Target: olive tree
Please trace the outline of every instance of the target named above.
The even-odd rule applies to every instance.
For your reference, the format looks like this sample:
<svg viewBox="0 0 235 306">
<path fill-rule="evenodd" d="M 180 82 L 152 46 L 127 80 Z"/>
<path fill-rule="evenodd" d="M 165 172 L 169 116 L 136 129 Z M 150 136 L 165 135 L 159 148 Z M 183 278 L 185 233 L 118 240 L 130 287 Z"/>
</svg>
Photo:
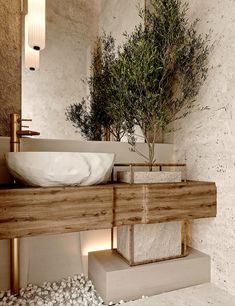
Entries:
<svg viewBox="0 0 235 306">
<path fill-rule="evenodd" d="M 120 111 L 120 118 L 125 112 L 125 118 L 127 130 L 129 134 L 129 142 L 137 153 L 143 154 L 137 151 L 133 126 L 138 125 L 141 129 L 148 147 L 149 154 L 145 158 L 151 166 L 155 161 L 155 157 L 154 146 L 159 129 L 165 129 L 168 124 L 175 119 L 176 113 L 186 106 L 190 106 L 194 100 L 207 75 L 207 61 L 209 52 L 208 39 L 208 34 L 204 37 L 196 31 L 197 20 L 190 24 L 187 18 L 188 5 L 181 2 L 181 0 L 152 0 L 153 9 L 150 11 L 141 11 L 140 14 L 144 21 L 137 26 L 131 34 L 125 34 L 126 38 L 125 42 L 119 49 L 117 58 L 111 68 L 112 81 L 110 84 L 111 88 L 110 92 L 119 92 L 115 99 L 108 107 L 110 115 L 114 113 L 116 117 Z"/>
</svg>

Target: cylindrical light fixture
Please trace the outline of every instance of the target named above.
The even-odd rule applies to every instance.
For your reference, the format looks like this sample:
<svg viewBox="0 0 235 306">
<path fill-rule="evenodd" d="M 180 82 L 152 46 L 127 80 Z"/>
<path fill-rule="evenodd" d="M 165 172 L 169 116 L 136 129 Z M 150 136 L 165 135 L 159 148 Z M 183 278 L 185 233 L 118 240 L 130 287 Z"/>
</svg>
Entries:
<svg viewBox="0 0 235 306">
<path fill-rule="evenodd" d="M 39 60 L 40 52 L 33 49 L 29 46 L 28 41 L 28 15 L 26 15 L 25 18 L 25 64 L 26 68 L 32 71 L 35 71 L 39 69 Z"/>
<path fill-rule="evenodd" d="M 45 39 L 46 17 L 46 0 L 28 0 L 28 38 L 29 46 L 34 49 L 37 50 L 41 50 L 45 48 Z"/>
</svg>

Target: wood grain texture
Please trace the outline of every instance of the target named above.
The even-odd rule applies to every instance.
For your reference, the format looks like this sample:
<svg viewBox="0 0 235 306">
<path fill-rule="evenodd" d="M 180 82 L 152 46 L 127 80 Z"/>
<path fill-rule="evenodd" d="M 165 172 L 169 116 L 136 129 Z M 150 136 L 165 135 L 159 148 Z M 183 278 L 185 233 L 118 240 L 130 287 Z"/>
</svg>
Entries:
<svg viewBox="0 0 235 306">
<path fill-rule="evenodd" d="M 214 183 L 200 182 L 185 182 L 187 183 L 141 184 L 111 184 L 87 187 L 30 188 L 0 188 L 0 239 L 47 234 L 55 234 L 88 230 L 113 228 L 113 226 L 154 223 L 176 220 L 193 219 L 211 217 L 216 217 L 216 187 Z"/>
<path fill-rule="evenodd" d="M 29 188 L 0 190 L 0 239 L 8 238 L 47 234 L 53 234 L 98 229 L 111 228 L 113 215 L 112 206 L 113 199 L 112 188 L 108 186 L 105 188 L 97 186 L 95 187 L 83 187 L 79 188 L 74 187 L 66 188 Z"/>
<path fill-rule="evenodd" d="M 122 186 L 115 188 L 115 203 L 114 224 L 115 226 L 128 225 L 139 223 L 143 224 L 165 222 L 179 220 L 204 218 L 216 216 L 216 188 L 215 183 L 205 182 L 183 182 L 181 183 L 144 184 L 146 185 L 139 184 Z"/>
</svg>

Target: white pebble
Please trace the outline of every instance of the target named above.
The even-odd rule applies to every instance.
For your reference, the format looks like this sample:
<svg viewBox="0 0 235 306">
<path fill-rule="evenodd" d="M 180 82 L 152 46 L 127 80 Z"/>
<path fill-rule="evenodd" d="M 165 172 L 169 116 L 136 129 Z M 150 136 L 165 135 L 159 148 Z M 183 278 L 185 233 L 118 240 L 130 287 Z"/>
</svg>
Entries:
<svg viewBox="0 0 235 306">
<path fill-rule="evenodd" d="M 58 306 L 105 306 L 101 298 L 96 291 L 91 281 L 86 277 L 82 274 L 83 275 L 76 275 L 63 280 L 59 282 L 45 282 L 40 286 L 29 284 L 25 289 L 21 289 L 18 296 L 11 295 L 10 291 L 4 292 L 0 292 L 0 306 Z M 122 299 L 117 305 L 125 303 Z M 114 303 L 110 302 L 109 305 L 114 305 Z M 142 298 L 147 298 L 143 296 Z"/>
</svg>

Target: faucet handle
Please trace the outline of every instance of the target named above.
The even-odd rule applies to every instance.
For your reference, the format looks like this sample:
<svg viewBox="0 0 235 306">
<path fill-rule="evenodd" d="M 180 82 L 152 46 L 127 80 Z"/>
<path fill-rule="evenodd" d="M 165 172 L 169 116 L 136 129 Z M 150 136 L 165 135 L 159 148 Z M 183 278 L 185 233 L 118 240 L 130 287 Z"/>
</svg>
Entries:
<svg viewBox="0 0 235 306">
<path fill-rule="evenodd" d="M 28 121 L 26 122 L 30 121 L 31 123 L 32 119 L 20 119 L 21 122 L 25 122 Z"/>
</svg>

